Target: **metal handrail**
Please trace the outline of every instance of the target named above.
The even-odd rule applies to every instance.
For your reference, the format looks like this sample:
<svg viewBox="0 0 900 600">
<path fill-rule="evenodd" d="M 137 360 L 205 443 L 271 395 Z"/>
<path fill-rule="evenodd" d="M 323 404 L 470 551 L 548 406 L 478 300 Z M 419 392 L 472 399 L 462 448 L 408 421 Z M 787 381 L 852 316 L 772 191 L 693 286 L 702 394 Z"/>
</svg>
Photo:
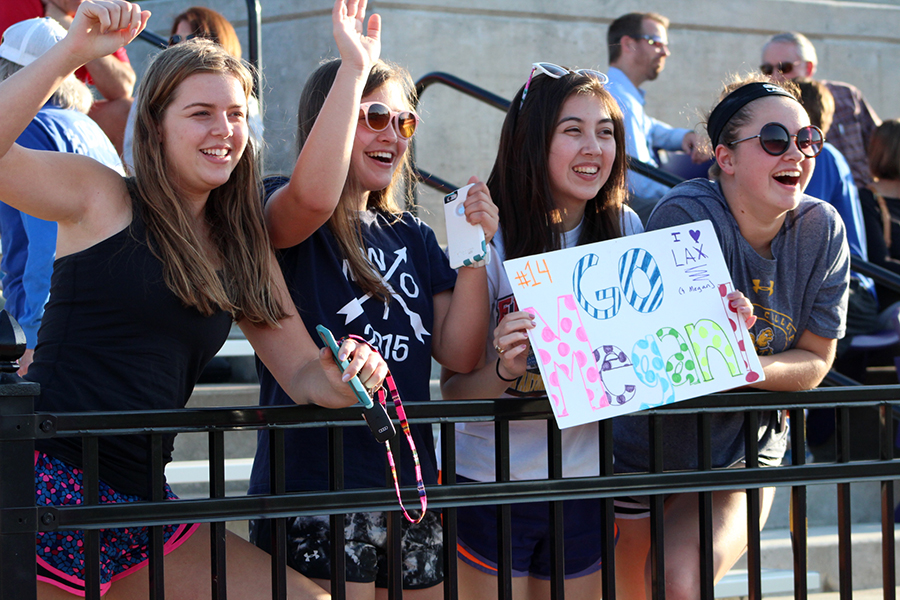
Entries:
<svg viewBox="0 0 900 600">
<path fill-rule="evenodd" d="M 849 482 L 882 481 L 882 502 L 883 558 L 892 566 L 895 559 L 892 481 L 900 479 L 900 461 L 893 453 L 893 431 L 890 425 L 890 406 L 898 404 L 898 386 L 868 386 L 862 389 L 833 389 L 787 393 L 753 392 L 721 393 L 643 412 L 652 420 L 667 414 L 696 414 L 699 434 L 709 444 L 709 414 L 725 411 L 746 413 L 748 418 L 762 410 L 788 409 L 797 435 L 792 442 L 792 465 L 756 469 L 755 425 L 747 425 L 754 434 L 745 440 L 754 462 L 743 469 L 711 469 L 607 475 L 612 465 L 612 431 L 609 420 L 601 424 L 602 469 L 599 476 L 540 480 L 457 483 L 454 477 L 444 485 L 428 487 L 429 506 L 443 511 L 445 535 L 454 540 L 457 534 L 448 532 L 456 507 L 589 498 L 599 498 L 607 521 L 612 523 L 612 498 L 623 495 L 652 495 L 697 491 L 708 500 L 714 490 L 747 489 L 748 497 L 758 494 L 760 488 L 775 485 L 794 485 L 791 507 L 798 543 L 806 544 L 806 485 L 838 483 L 839 498 L 849 494 Z M 390 487 L 379 489 L 275 493 L 253 496 L 227 496 L 211 493 L 208 498 L 175 502 L 150 502 L 50 507 L 0 502 L 0 538 L 19 536 L 33 548 L 34 532 L 82 529 L 91 532 L 111 527 L 137 525 L 157 526 L 174 522 L 209 522 L 217 525 L 224 520 L 396 510 L 396 497 Z M 207 432 L 210 437 L 211 486 L 224 491 L 223 471 L 211 467 L 224 459 L 224 452 L 213 458 L 213 437 L 221 447 L 226 430 L 267 427 L 275 434 L 294 427 L 345 427 L 359 423 L 358 408 L 334 410 L 306 406 L 296 407 L 201 408 L 127 413 L 101 413 L 49 414 L 10 411 L 0 425 L 0 445 L 60 436 L 86 436 L 90 439 L 109 434 L 140 433 L 154 437 L 189 430 Z M 551 405 L 545 398 L 428 402 L 408 402 L 406 406 L 410 422 L 441 423 L 443 452 L 445 475 L 455 474 L 454 422 L 462 421 L 496 422 L 500 428 L 523 418 L 553 420 Z M 838 431 L 847 428 L 848 407 L 878 407 L 882 421 L 877 435 L 881 443 L 880 456 L 860 459 L 849 457 L 850 435 L 838 435 L 839 461 L 806 465 L 804 452 L 804 407 L 838 408 Z M 23 480 L 31 478 L 32 445 L 14 456 L 9 451 L 3 461 L 24 464 Z M 850 510 L 839 510 L 844 561 L 849 553 Z M 759 565 L 759 531 L 750 529 L 752 562 Z M 550 456 L 561 457 L 561 437 L 548 436 Z M 794 553 L 794 571 L 806 573 L 805 551 Z M 29 553 L 12 554 L 10 547 L 2 547 L 0 554 L 11 561 Z M 885 589 L 894 589 L 894 569 L 885 571 Z M 19 389 L 5 391 L 19 398 L 29 384 L 18 384 Z M 613 586 L 612 570 L 603 574 L 604 586 Z M 612 539 L 603 546 L 612 563 Z M 759 518 L 747 500 L 751 523 Z M 455 581 L 448 581 L 450 597 L 455 597 Z M 849 567 L 841 572 L 841 580 L 853 576 Z M 7 594 L 0 589 L 0 599 L 24 597 Z M 413 488 L 404 487 L 404 497 L 413 497 Z M 758 568 L 751 566 L 751 577 L 759 577 Z M 155 461 L 154 470 L 162 470 L 162 461 Z M 337 437 L 329 445 L 341 446 Z M 711 592 L 699 596 L 712 599 Z M 15 398 L 4 398 L 4 405 Z"/>
<path fill-rule="evenodd" d="M 420 78 L 416 83 L 416 105 L 426 89 L 435 84 L 441 84 L 504 112 L 508 110 L 511 102 L 503 97 L 448 73 L 442 72 L 430 72 Z M 635 172 L 670 187 L 680 183 L 683 179 L 658 167 L 638 160 L 628 155 L 628 167 Z M 444 193 L 448 193 L 460 186 L 452 184 L 429 172 L 417 167 L 417 174 L 420 180 L 426 185 Z"/>
<path fill-rule="evenodd" d="M 900 292 L 900 276 L 892 271 L 884 268 L 873 263 L 866 261 L 859 257 L 855 256 L 851 256 L 851 269 L 863 275 L 870 277 L 880 284 L 894 291 Z"/>
</svg>

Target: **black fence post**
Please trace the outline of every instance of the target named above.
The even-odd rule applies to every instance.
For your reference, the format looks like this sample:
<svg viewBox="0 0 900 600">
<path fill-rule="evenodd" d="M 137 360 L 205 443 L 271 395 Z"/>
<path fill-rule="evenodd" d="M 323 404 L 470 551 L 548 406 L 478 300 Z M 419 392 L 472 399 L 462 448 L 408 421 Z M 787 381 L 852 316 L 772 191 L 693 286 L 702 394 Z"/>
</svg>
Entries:
<svg viewBox="0 0 900 600">
<path fill-rule="evenodd" d="M 37 511 L 34 494 L 34 442 L 37 425 L 34 411 L 34 398 L 40 390 L 37 384 L 25 382 L 16 375 L 17 366 L 15 361 L 25 352 L 25 336 L 20 326 L 4 309 L 0 314 L 0 458 L 0 560 L 0 600 L 36 600 L 36 586 L 35 534 L 37 530 Z"/>
</svg>

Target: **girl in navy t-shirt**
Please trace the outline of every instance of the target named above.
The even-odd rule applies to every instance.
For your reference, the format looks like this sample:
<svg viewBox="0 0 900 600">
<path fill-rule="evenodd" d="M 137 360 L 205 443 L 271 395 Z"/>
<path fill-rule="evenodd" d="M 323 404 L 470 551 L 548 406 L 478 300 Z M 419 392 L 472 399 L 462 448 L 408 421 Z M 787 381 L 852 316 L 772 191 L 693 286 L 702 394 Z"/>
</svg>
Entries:
<svg viewBox="0 0 900 600">
<path fill-rule="evenodd" d="M 429 226 L 400 208 L 410 175 L 408 147 L 419 120 L 412 108 L 414 92 L 408 72 L 380 60 L 380 18 L 375 14 L 368 18 L 368 35 L 364 35 L 364 3 L 337 1 L 333 15 L 335 38 L 342 58 L 324 63 L 312 74 L 302 93 L 298 117 L 300 154 L 291 177 L 268 180 L 265 215 L 292 296 L 309 328 L 322 323 L 338 337 L 356 333 L 378 348 L 387 361 L 404 402 L 428 400 L 432 357 L 442 364 L 461 372 L 472 370 L 480 355 L 488 327 L 487 282 L 484 268 L 462 267 L 457 274 L 451 269 Z M 348 595 L 371 594 L 374 587 L 387 587 L 385 513 L 355 513 L 346 516 Z M 403 523 L 404 597 L 440 597 L 442 539 L 439 518 L 430 512 L 419 524 Z M 326 429 L 286 430 L 286 484 L 288 490 L 320 490 L 328 488 Z M 288 522 L 289 564 L 327 587 L 329 583 L 328 517 L 295 517 Z M 383 487 L 386 483 L 386 452 L 365 426 L 344 429 L 345 486 L 351 488 Z M 486 193 L 486 186 L 475 180 L 465 205 L 468 222 L 481 224 L 489 241 L 497 227 L 497 210 Z M 436 460 L 431 427 L 416 424 L 411 428 L 426 485 L 436 482 Z M 249 493 L 268 493 L 269 454 L 267 433 L 261 431 Z M 412 455 L 401 434 L 392 445 L 402 485 L 413 485 L 416 479 Z M 273 377 L 260 367 L 262 405 L 287 404 L 288 400 Z M 269 548 L 269 526 L 254 522 L 251 536 L 261 547 Z"/>
</svg>

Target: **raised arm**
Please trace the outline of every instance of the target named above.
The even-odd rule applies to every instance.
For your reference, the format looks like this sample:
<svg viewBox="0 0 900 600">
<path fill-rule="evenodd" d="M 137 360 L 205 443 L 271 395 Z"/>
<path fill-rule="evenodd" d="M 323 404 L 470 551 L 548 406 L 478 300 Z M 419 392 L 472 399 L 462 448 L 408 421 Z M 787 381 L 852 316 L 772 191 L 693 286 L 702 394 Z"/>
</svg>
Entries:
<svg viewBox="0 0 900 600">
<path fill-rule="evenodd" d="M 131 97 L 136 83 L 136 75 L 130 63 L 120 60 L 115 55 L 108 55 L 91 61 L 85 65 L 98 92 L 107 100 L 115 100 Z"/>
<path fill-rule="evenodd" d="M 484 268 L 464 267 L 459 268 L 456 284 L 452 291 L 444 291 L 434 296 L 433 357 L 443 366 L 458 372 L 467 373 L 477 365 L 488 332 L 490 316 L 487 276 Z M 498 209 L 491 199 L 487 186 L 474 176 L 468 181 L 473 185 L 464 204 L 467 221 L 472 224 L 481 224 L 488 244 L 498 229 Z"/>
<path fill-rule="evenodd" d="M 14 142 L 65 78 L 86 62 L 110 53 L 128 43 L 145 27 L 150 12 L 140 10 L 138 5 L 119 0 L 86 1 L 80 6 L 67 36 L 31 64 L 0 84 L 0 112 L 4 115 L 0 122 L 0 199 L 19 210 L 46 220 L 76 222 L 82 221 L 90 206 L 109 197 L 119 201 L 123 185 L 119 174 L 84 156 L 66 153 L 32 151 L 19 146 Z"/>
<path fill-rule="evenodd" d="M 369 17 L 367 34 L 365 27 L 366 0 L 336 0 L 332 13 L 334 34 L 341 57 L 341 63 L 332 86 L 316 121 L 294 167 L 289 183 L 273 194 L 266 206 L 266 222 L 270 236 L 276 248 L 291 247 L 303 241 L 328 220 L 338 203 L 349 171 L 350 157 L 357 127 L 360 100 L 371 68 L 380 55 L 380 17 L 374 14 Z"/>
<path fill-rule="evenodd" d="M 97 58 L 88 62 L 84 65 L 91 76 L 93 84 L 102 97 L 107 100 L 115 100 L 131 97 L 136 80 L 136 76 L 130 63 L 115 56 L 116 51 L 113 53 Z M 74 19 L 74 14 L 71 15 L 51 2 L 47 4 L 46 16 L 54 18 L 64 27 L 68 30 Z"/>
<path fill-rule="evenodd" d="M 327 348 L 319 349 L 310 337 L 302 319 L 298 314 L 285 284 L 281 270 L 273 259 L 272 275 L 279 299 L 288 316 L 280 321 L 280 327 L 276 328 L 250 323 L 245 320 L 238 323 L 259 357 L 288 395 L 298 404 L 314 404 L 331 408 L 350 406 L 357 402 L 351 387 L 347 382 L 354 375 L 358 375 L 361 382 L 368 390 L 376 390 L 388 373 L 386 362 L 366 345 L 358 343 L 351 339 L 344 342 L 340 349 L 340 359 L 350 358 L 350 364 L 342 376 Z"/>
</svg>

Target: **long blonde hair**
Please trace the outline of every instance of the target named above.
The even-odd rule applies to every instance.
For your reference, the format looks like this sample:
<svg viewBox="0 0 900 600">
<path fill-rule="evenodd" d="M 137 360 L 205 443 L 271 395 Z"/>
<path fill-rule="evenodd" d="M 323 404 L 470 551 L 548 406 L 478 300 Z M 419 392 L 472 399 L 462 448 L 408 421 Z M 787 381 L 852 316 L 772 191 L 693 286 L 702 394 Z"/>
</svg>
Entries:
<svg viewBox="0 0 900 600">
<path fill-rule="evenodd" d="M 286 315 L 273 293 L 272 273 L 275 265 L 271 246 L 263 224 L 258 167 L 250 142 L 227 182 L 210 192 L 204 213 L 214 251 L 222 265 L 221 274 L 217 273 L 215 264 L 207 255 L 170 173 L 165 154 L 161 125 L 166 110 L 180 85 L 190 76 L 199 73 L 227 74 L 237 78 L 248 98 L 252 90 L 252 76 L 248 67 L 217 44 L 208 40 L 196 38 L 161 51 L 147 70 L 136 103 L 135 141 L 134 145 L 136 208 L 147 225 L 149 246 L 162 262 L 166 284 L 186 306 L 193 307 L 205 315 L 211 315 L 218 309 L 229 311 L 236 320 L 245 318 L 254 323 L 265 323 L 273 326 Z"/>
<path fill-rule="evenodd" d="M 352 276 L 361 289 L 389 303 L 390 293 L 365 253 L 356 201 L 363 192 L 357 188 L 355 182 L 348 176 L 338 205 L 328 222 L 328 226 L 337 241 L 343 256 L 347 260 Z M 320 112 L 341 63 L 340 59 L 332 59 L 321 64 L 308 80 L 301 95 L 298 113 L 298 147 L 302 149 Z M 369 191 L 367 208 L 394 215 L 398 218 L 402 210 L 401 206 L 411 203 L 410 185 L 412 169 L 410 154 L 408 150 L 401 158 L 386 189 Z M 369 75 L 362 96 L 367 96 L 386 85 L 398 85 L 402 97 L 411 109 L 414 103 L 415 90 L 409 73 L 400 66 L 379 60 L 374 65 Z"/>
</svg>

